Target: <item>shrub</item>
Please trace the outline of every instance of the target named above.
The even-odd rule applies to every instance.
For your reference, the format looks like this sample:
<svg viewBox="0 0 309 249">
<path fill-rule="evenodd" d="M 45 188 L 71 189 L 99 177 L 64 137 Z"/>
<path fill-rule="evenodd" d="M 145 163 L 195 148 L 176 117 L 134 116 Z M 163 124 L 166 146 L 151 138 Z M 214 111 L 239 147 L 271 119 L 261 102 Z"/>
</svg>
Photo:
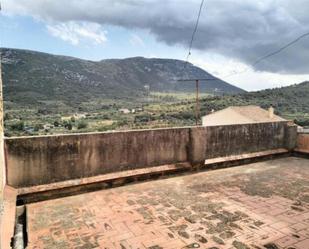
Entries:
<svg viewBox="0 0 309 249">
<path fill-rule="evenodd" d="M 309 119 L 297 119 L 293 121 L 298 125 L 302 126 L 307 127 L 309 126 Z"/>
<path fill-rule="evenodd" d="M 35 132 L 39 131 L 39 130 L 44 128 L 44 126 L 43 125 L 39 123 L 40 124 L 35 124 L 34 129 L 34 131 L 37 131 Z"/>
<path fill-rule="evenodd" d="M 135 116 L 134 121 L 135 123 L 144 122 L 148 122 L 154 120 L 154 116 L 153 118 L 150 114 L 143 114 Z"/>
<path fill-rule="evenodd" d="M 88 124 L 86 121 L 83 120 L 79 122 L 77 126 L 78 129 L 82 129 L 87 128 Z"/>
<path fill-rule="evenodd" d="M 57 127 L 61 124 L 57 121 L 54 121 L 54 126 Z"/>
<path fill-rule="evenodd" d="M 64 126 L 66 129 L 71 130 L 72 130 L 73 127 L 71 123 L 65 123 Z"/>
</svg>

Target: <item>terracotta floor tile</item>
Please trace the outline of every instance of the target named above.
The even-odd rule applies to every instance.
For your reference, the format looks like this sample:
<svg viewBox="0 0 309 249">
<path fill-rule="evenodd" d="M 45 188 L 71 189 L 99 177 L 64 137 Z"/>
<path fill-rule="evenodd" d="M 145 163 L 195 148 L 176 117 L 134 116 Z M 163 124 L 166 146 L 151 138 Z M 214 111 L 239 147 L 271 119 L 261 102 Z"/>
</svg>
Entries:
<svg viewBox="0 0 309 249">
<path fill-rule="evenodd" d="M 301 208 L 290 208 L 293 204 L 308 195 L 298 183 L 309 179 L 309 165 L 306 159 L 285 158 L 230 168 L 181 176 L 135 184 L 131 185 L 27 205 L 28 236 L 29 240 L 28 248 L 63 248 L 93 248 L 126 249 L 165 248 L 169 249 L 192 248 L 197 245 L 201 248 L 209 248 L 213 247 L 227 249 L 237 246 L 247 247 L 262 246 L 268 243 L 275 243 L 280 248 L 292 246 L 298 249 L 309 249 L 308 243 L 309 206 L 301 203 Z"/>
</svg>

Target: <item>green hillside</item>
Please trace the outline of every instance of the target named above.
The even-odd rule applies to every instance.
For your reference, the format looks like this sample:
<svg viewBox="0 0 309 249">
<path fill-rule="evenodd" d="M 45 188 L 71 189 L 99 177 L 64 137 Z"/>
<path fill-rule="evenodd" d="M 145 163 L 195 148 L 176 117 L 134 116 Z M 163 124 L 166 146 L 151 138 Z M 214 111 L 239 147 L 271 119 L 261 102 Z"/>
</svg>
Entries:
<svg viewBox="0 0 309 249">
<path fill-rule="evenodd" d="M 113 59 L 98 61 L 90 61 L 69 57 L 53 55 L 34 51 L 11 49 L 1 49 L 2 61 L 2 67 L 4 87 L 4 96 L 8 109 L 13 105 L 45 107 L 49 108 L 61 105 L 70 108 L 77 108 L 82 102 L 89 101 L 94 101 L 98 99 L 135 99 L 144 95 L 148 90 L 158 92 L 192 92 L 195 88 L 194 84 L 177 82 L 181 78 L 215 78 L 206 86 L 202 86 L 203 91 L 216 94 L 245 92 L 243 90 L 236 87 L 216 78 L 205 71 L 191 64 L 187 64 L 185 69 L 185 62 L 183 61 L 168 59 L 150 59 L 139 57 L 124 59 Z"/>
<path fill-rule="evenodd" d="M 166 93 L 154 92 L 146 96 L 134 100 L 122 99 L 105 99 L 94 101 L 88 101 L 81 103 L 77 111 L 64 109 L 61 105 L 52 111 L 45 107 L 45 109 L 35 107 L 29 108 L 14 107 L 6 110 L 5 120 L 6 136 L 47 134 L 81 132 L 134 129 L 151 128 L 195 125 L 195 95 L 192 93 Z M 236 95 L 216 96 L 211 96 L 207 94 L 201 94 L 201 115 L 209 114 L 212 110 L 216 111 L 234 105 L 258 105 L 262 107 L 267 108 L 271 105 L 275 107 L 276 113 L 287 119 L 295 120 L 299 124 L 305 126 L 309 126 L 309 88 L 309 82 L 305 82 L 300 84 L 281 88 L 241 94 Z"/>
<path fill-rule="evenodd" d="M 147 59 L 138 57 L 120 60 L 106 60 L 98 62 L 87 61 L 69 57 L 58 56 L 30 51 L 2 49 L 5 110 L 5 120 L 6 136 L 12 136 L 98 131 L 150 128 L 195 125 L 195 103 L 194 84 L 177 82 L 177 78 L 201 77 L 206 78 L 213 77 L 203 70 L 189 64 L 184 76 L 184 62 L 175 60 L 161 59 Z M 271 105 L 275 108 L 276 113 L 287 119 L 295 120 L 300 125 L 309 126 L 309 81 L 285 87 L 254 92 L 246 92 L 218 79 L 203 85 L 200 91 L 201 99 L 200 104 L 201 116 L 230 106 L 241 105 L 258 105 L 266 109 Z"/>
</svg>

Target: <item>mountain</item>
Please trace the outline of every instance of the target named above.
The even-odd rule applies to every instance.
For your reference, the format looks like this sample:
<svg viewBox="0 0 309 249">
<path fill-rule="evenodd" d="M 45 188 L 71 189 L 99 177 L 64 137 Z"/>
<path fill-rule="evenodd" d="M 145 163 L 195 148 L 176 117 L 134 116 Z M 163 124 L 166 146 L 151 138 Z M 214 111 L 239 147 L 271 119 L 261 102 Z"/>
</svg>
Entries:
<svg viewBox="0 0 309 249">
<path fill-rule="evenodd" d="M 112 59 L 97 61 L 84 60 L 72 57 L 53 55 L 45 53 L 25 50 L 1 48 L 2 60 L 2 67 L 5 101 L 25 105 L 32 105 L 37 104 L 42 101 L 61 101 L 67 103 L 78 103 L 91 100 L 98 98 L 126 98 L 131 97 L 136 98 L 142 94 L 147 90 L 144 86 L 149 85 L 150 91 L 163 92 L 175 92 L 173 91 L 191 92 L 195 90 L 195 84 L 187 82 L 178 82 L 178 79 L 185 78 L 215 78 L 215 80 L 209 81 L 201 84 L 201 91 L 205 92 L 221 94 L 223 93 L 232 94 L 244 92 L 243 90 L 227 83 L 215 77 L 203 70 L 189 63 L 186 65 L 184 61 L 168 59 L 150 59 L 139 57 L 124 59 Z"/>
</svg>

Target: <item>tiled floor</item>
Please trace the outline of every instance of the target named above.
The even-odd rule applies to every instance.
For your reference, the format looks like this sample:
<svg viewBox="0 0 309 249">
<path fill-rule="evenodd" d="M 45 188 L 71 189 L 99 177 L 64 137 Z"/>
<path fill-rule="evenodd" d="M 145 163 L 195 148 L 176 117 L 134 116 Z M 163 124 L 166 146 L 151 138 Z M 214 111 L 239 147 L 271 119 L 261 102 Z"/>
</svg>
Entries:
<svg viewBox="0 0 309 249">
<path fill-rule="evenodd" d="M 285 158 L 276 160 L 252 164 L 243 166 L 153 181 L 59 199 L 27 205 L 28 237 L 29 241 L 28 248 L 117 248 L 124 249 L 135 248 L 149 248 L 153 249 L 166 248 L 231 248 L 244 249 L 251 248 L 255 249 L 262 248 L 274 249 L 279 248 L 309 249 L 309 160 L 297 158 Z"/>
</svg>

